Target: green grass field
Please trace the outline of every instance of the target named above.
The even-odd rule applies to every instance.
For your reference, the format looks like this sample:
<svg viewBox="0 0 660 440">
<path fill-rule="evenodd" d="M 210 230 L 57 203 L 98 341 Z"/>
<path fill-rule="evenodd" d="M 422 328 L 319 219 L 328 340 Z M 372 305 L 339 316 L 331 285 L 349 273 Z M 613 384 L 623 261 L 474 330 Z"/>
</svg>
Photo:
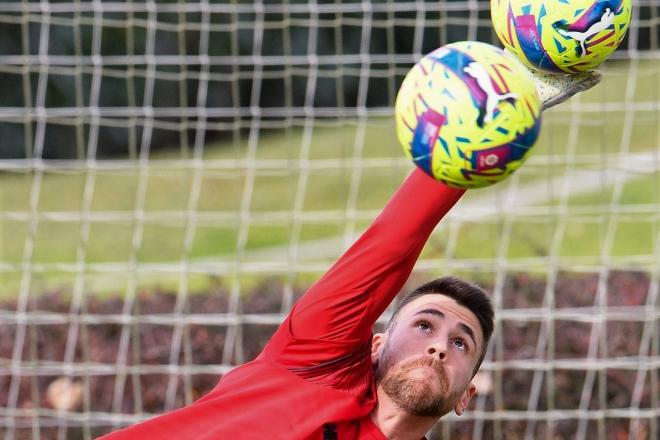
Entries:
<svg viewBox="0 0 660 440">
<path fill-rule="evenodd" d="M 43 175 L 38 202 L 38 218 L 31 263 L 48 265 L 49 269 L 33 276 L 39 288 L 70 283 L 72 276 L 59 273 L 54 264 L 77 262 L 79 249 L 84 249 L 86 263 L 128 262 L 133 257 L 140 263 L 172 262 L 182 259 L 187 228 L 186 216 L 191 190 L 198 178 L 202 188 L 194 211 L 197 215 L 189 257 L 193 260 L 231 260 L 237 257 L 237 244 L 245 227 L 245 259 L 258 250 L 286 245 L 294 236 L 297 220 L 292 219 L 300 184 L 305 190 L 299 210 L 307 217 L 299 226 L 299 241 L 306 242 L 343 235 L 347 221 L 344 216 L 351 196 L 356 195 L 354 207 L 360 215 L 354 226 L 359 232 L 413 167 L 402 159 L 391 118 L 370 118 L 366 121 L 316 122 L 314 126 L 261 130 L 255 149 L 251 149 L 248 139 L 207 144 L 202 172 L 180 161 L 181 152 L 153 153 L 146 173 L 135 166 L 94 171 L 49 167 Z M 509 243 L 504 250 L 506 257 L 514 260 L 548 255 L 561 226 L 559 257 L 599 261 L 603 253 L 619 257 L 657 254 L 659 237 L 660 172 L 630 174 L 618 199 L 614 199 L 616 186 L 605 184 L 596 190 L 569 197 L 565 211 L 571 215 L 559 215 L 559 193 L 553 198 L 541 197 L 529 204 L 543 214 L 479 218 L 460 224 L 459 243 L 451 257 L 457 259 L 495 258 L 502 250 L 500 239 L 510 227 Z M 578 111 L 572 112 L 570 102 L 544 115 L 542 134 L 532 158 L 515 176 L 519 187 L 541 182 L 574 170 L 595 170 L 624 164 L 626 154 L 657 152 L 660 142 L 658 111 L 660 80 L 658 61 L 641 61 L 632 79 L 629 62 L 612 62 L 606 67 L 604 83 L 580 97 Z M 1 207 L 1 262 L 7 267 L 23 262 L 30 228 L 30 197 L 34 180 L 34 171 L 8 171 L 0 175 Z M 91 223 L 87 246 L 81 247 L 81 213 L 86 186 L 92 187 L 90 212 L 97 217 Z M 21 272 L 7 269 L 1 273 L 4 295 L 16 294 Z M 441 257 L 445 254 L 446 233 L 436 234 L 424 256 Z M 351 186 L 353 157 L 364 165 L 356 194 Z M 245 159 L 258 166 L 248 200 L 243 198 L 250 170 L 245 167 Z M 474 191 L 474 197 L 495 197 L 505 191 L 505 183 L 490 189 Z M 137 206 L 144 208 L 145 220 L 141 228 L 134 218 Z M 306 179 L 301 180 L 300 158 L 312 166 Z M 611 249 L 603 249 L 607 233 L 613 227 L 614 231 Z M 126 284 L 121 277 L 104 281 L 101 285 Z M 243 205 L 251 219 L 248 226 L 239 215 Z M 141 181 L 145 184 L 143 201 L 138 197 Z M 634 80 L 634 87 L 626 95 L 626 85 Z M 143 236 L 138 246 L 133 241 L 137 233 Z M 610 208 L 621 213 L 612 216 L 606 210 Z"/>
</svg>

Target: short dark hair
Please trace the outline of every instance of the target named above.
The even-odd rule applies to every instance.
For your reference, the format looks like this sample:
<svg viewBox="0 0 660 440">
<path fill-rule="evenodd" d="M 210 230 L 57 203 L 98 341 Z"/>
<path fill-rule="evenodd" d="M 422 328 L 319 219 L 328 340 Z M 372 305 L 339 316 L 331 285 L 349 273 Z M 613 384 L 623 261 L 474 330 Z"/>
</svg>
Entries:
<svg viewBox="0 0 660 440">
<path fill-rule="evenodd" d="M 392 316 L 388 324 L 388 329 L 392 328 L 401 309 L 417 298 L 426 294 L 441 294 L 453 299 L 460 305 L 470 310 L 476 317 L 480 325 L 483 336 L 483 343 L 482 352 L 473 371 L 473 375 L 476 373 L 484 359 L 489 341 L 492 335 L 494 327 L 494 312 L 492 304 L 486 291 L 477 285 L 454 276 L 443 276 L 420 286 L 405 296 L 396 306 Z"/>
</svg>

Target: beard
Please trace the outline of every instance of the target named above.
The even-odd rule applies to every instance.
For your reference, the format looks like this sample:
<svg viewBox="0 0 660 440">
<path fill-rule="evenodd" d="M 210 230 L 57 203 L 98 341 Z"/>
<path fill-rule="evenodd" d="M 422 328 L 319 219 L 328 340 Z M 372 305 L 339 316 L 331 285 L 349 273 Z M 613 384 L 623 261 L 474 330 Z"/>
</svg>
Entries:
<svg viewBox="0 0 660 440">
<path fill-rule="evenodd" d="M 428 357 L 418 358 L 392 365 L 390 357 L 383 351 L 382 364 L 380 361 L 377 368 L 376 375 L 379 385 L 397 407 L 411 415 L 426 417 L 441 417 L 450 411 L 458 401 L 462 393 L 449 391 L 449 380 L 446 372 L 439 360 Z M 422 380 L 409 377 L 410 373 L 415 369 L 421 367 L 430 367 L 437 373 L 437 377 L 431 380 L 437 380 L 437 387 L 433 387 L 429 380 Z"/>
</svg>

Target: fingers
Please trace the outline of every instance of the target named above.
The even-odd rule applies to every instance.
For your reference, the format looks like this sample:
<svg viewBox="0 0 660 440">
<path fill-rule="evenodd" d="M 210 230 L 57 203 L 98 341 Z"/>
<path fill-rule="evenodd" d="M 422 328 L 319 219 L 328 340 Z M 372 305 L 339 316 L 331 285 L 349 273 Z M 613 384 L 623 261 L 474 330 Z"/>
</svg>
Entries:
<svg viewBox="0 0 660 440">
<path fill-rule="evenodd" d="M 590 71 L 585 73 L 575 74 L 550 74 L 539 72 L 531 72 L 531 75 L 535 82 L 539 96 L 542 102 L 542 109 L 545 110 L 565 101 L 576 94 L 588 90 L 600 82 L 602 78 L 602 74 L 598 71 Z"/>
</svg>

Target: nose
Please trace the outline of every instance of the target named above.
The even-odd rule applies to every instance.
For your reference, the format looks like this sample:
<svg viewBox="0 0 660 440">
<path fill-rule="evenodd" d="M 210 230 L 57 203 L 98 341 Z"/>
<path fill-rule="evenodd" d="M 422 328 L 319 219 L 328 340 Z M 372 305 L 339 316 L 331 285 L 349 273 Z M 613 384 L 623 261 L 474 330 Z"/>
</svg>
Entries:
<svg viewBox="0 0 660 440">
<path fill-rule="evenodd" d="M 427 352 L 430 356 L 434 357 L 438 357 L 441 361 L 445 361 L 447 356 L 447 345 L 445 341 L 441 340 L 437 340 L 427 347 Z"/>
</svg>

